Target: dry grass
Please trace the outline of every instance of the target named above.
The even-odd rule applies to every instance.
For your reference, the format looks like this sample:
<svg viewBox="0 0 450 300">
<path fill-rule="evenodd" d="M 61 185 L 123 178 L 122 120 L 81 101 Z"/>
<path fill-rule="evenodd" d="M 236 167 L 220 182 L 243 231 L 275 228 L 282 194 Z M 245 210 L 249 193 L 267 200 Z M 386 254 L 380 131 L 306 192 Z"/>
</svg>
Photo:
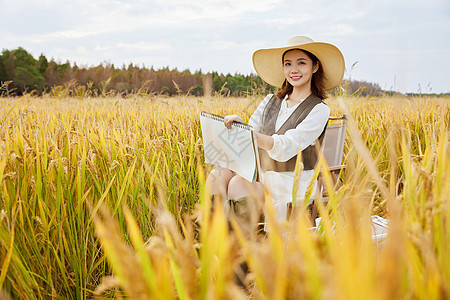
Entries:
<svg viewBox="0 0 450 300">
<path fill-rule="evenodd" d="M 14 298 L 29 299 L 111 297 L 179 299 L 353 299 L 442 299 L 450 297 L 450 209 L 447 196 L 450 192 L 448 134 L 450 107 L 448 99 L 364 98 L 328 99 L 333 116 L 346 112 L 351 118 L 346 145 L 344 183 L 334 195 L 328 208 L 320 207 L 323 218 L 323 231 L 310 231 L 306 218 L 301 216 L 287 224 L 272 223 L 273 232 L 265 238 L 244 239 L 238 230 L 230 234 L 222 210 L 217 210 L 212 218 L 204 218 L 198 243 L 195 238 L 190 215 L 200 201 L 203 215 L 208 214 L 209 199 L 203 195 L 204 174 L 210 168 L 204 165 L 198 113 L 204 109 L 219 114 L 238 113 L 248 118 L 260 99 L 252 98 L 128 98 L 25 98 L 0 98 L 0 197 L 0 287 Z M 389 218 L 390 232 L 383 248 L 377 247 L 371 240 L 370 217 L 373 213 Z M 246 293 L 235 284 L 234 275 L 242 260 L 247 260 L 251 271 L 248 277 L 249 289 Z"/>
</svg>

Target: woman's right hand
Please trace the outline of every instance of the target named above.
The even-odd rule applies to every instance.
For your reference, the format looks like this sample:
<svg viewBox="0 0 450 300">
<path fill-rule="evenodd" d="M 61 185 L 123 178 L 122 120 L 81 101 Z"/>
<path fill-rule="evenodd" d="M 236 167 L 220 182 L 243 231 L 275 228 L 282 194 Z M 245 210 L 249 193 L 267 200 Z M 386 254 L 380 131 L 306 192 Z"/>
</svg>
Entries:
<svg viewBox="0 0 450 300">
<path fill-rule="evenodd" d="M 232 123 L 235 122 L 241 122 L 242 124 L 243 120 L 237 115 L 228 115 L 224 117 L 224 123 L 226 128 L 231 129 Z"/>
</svg>

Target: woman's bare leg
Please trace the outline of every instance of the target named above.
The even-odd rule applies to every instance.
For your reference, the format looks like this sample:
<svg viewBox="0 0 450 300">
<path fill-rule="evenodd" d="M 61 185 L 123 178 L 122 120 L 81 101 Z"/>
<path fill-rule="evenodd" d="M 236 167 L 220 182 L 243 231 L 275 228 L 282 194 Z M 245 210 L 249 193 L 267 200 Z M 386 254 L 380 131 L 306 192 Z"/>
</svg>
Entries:
<svg viewBox="0 0 450 300">
<path fill-rule="evenodd" d="M 231 203 L 230 203 L 233 208 L 233 216 L 236 220 L 244 234 L 249 237 L 255 229 L 262 211 L 264 203 L 264 189 L 262 184 L 258 182 L 250 183 L 245 179 L 238 175 L 230 179 L 228 186 L 228 198 L 230 199 Z"/>
<path fill-rule="evenodd" d="M 248 198 L 246 205 L 248 208 L 248 213 L 242 222 L 246 223 L 243 229 L 249 233 L 255 225 L 264 205 L 264 188 L 262 184 L 258 182 L 249 182 L 245 179 L 231 171 L 224 168 L 214 168 L 207 178 L 205 186 L 208 192 L 216 198 L 222 199 L 224 208 L 226 215 L 229 215 L 230 206 L 229 199 L 237 200 L 244 197 Z"/>
<path fill-rule="evenodd" d="M 245 179 L 238 175 L 232 177 L 229 181 L 227 193 L 229 199 L 236 199 L 244 197 L 248 197 L 254 200 L 256 205 L 262 207 L 264 204 L 264 188 L 262 184 L 258 182 L 254 182 L 250 183 Z"/>
<path fill-rule="evenodd" d="M 209 194 L 217 198 L 222 199 L 224 205 L 225 211 L 227 214 L 229 209 L 228 204 L 228 185 L 231 179 L 235 174 L 234 172 L 224 168 L 218 167 L 211 171 L 207 179 L 205 184 L 205 188 L 211 193 Z"/>
</svg>

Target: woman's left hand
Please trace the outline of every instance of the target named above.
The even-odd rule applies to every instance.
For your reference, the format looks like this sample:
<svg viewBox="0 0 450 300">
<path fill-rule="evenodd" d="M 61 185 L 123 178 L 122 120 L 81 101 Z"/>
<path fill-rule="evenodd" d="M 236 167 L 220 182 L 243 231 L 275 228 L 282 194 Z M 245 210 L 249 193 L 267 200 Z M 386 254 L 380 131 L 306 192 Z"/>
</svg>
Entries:
<svg viewBox="0 0 450 300">
<path fill-rule="evenodd" d="M 231 129 L 232 123 L 235 122 L 243 122 L 242 118 L 241 118 L 237 115 L 228 115 L 224 117 L 224 124 L 226 128 Z"/>
</svg>

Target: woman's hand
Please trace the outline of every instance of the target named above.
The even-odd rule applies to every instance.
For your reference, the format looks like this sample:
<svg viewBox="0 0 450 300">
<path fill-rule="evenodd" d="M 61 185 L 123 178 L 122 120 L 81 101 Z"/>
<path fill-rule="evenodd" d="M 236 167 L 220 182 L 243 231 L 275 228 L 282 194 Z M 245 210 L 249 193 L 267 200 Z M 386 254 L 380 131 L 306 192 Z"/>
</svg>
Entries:
<svg viewBox="0 0 450 300">
<path fill-rule="evenodd" d="M 243 120 L 237 115 L 228 115 L 224 117 L 224 124 L 226 128 L 231 129 L 232 123 L 235 122 L 241 122 L 242 124 Z"/>
</svg>

